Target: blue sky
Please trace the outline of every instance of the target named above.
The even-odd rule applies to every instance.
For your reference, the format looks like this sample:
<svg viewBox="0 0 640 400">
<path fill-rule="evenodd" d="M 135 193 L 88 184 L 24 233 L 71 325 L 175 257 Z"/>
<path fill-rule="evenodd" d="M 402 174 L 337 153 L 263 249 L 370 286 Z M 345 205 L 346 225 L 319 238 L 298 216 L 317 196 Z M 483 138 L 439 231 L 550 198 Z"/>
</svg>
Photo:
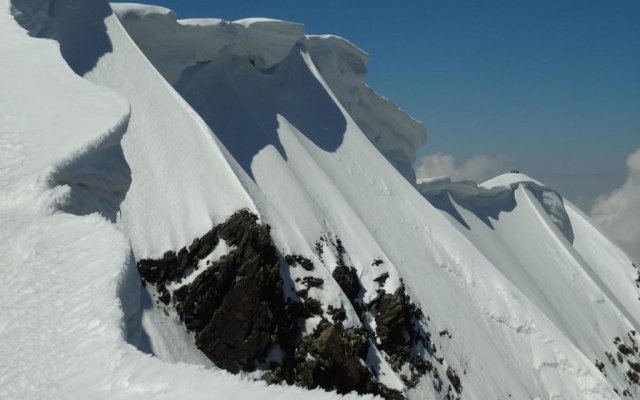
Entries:
<svg viewBox="0 0 640 400">
<path fill-rule="evenodd" d="M 534 176 L 557 174 L 604 174 L 623 181 L 625 172 L 624 158 L 640 145 L 640 0 L 533 1 L 364 1 L 222 0 L 212 1 L 156 0 L 152 2 L 175 10 L 180 18 L 209 16 L 230 19 L 259 16 L 297 21 L 305 24 L 307 33 L 316 34 L 331 33 L 344 36 L 372 55 L 367 82 L 376 90 L 425 123 L 429 132 L 428 144 L 419 154 L 441 152 L 453 155 L 459 162 L 478 154 L 508 156 L 507 168 L 517 168 Z"/>
</svg>

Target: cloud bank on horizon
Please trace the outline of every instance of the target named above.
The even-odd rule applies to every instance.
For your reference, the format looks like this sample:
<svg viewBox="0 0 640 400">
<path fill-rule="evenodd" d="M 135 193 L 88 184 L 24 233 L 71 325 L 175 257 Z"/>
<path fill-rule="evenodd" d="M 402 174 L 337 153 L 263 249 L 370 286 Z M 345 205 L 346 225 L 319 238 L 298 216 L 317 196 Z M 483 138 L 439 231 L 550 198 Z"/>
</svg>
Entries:
<svg viewBox="0 0 640 400">
<path fill-rule="evenodd" d="M 627 158 L 628 174 L 626 182 L 619 188 L 608 194 L 602 195 L 597 199 L 591 212 L 591 217 L 607 234 L 621 246 L 629 256 L 637 262 L 640 262 L 640 148 L 639 148 Z"/>
<path fill-rule="evenodd" d="M 478 182 L 482 182 L 504 172 L 505 163 L 509 160 L 506 156 L 499 155 L 495 156 L 483 155 L 474 156 L 466 160 L 459 165 L 452 155 L 437 152 L 439 153 L 422 156 L 420 163 L 416 169 L 416 176 L 418 179 L 440 177 L 445 176 L 450 177 L 453 181 L 466 180 L 472 180 Z"/>
</svg>

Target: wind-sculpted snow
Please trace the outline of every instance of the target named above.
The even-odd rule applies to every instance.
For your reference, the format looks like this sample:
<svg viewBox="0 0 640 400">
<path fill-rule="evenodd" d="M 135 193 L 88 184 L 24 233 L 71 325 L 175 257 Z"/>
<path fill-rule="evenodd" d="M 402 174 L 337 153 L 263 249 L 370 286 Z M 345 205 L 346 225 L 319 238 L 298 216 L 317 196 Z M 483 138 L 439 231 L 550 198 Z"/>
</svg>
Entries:
<svg viewBox="0 0 640 400">
<path fill-rule="evenodd" d="M 60 55 L 54 42 L 30 38 L 12 19 L 7 1 L 0 1 L 0 30 L 5 41 L 0 47 L 3 96 L 0 100 L 0 119 L 11 122 L 2 131 L 20 137 L 22 146 L 3 147 L 0 160 L 21 160 L 10 165 L 0 181 L 1 266 L 7 285 L 0 294 L 2 304 L 0 334 L 0 397 L 8 399 L 66 399 L 73 398 L 112 399 L 136 399 L 150 397 L 161 399 L 210 398 L 212 393 L 227 399 L 258 398 L 298 398 L 308 392 L 300 389 L 278 387 L 250 381 L 222 372 L 185 364 L 175 365 L 143 354 L 126 343 L 125 322 L 139 314 L 141 287 L 127 237 L 98 213 L 80 217 L 64 212 L 60 205 L 68 205 L 77 190 L 106 189 L 100 183 L 111 182 L 110 165 L 94 164 L 97 160 L 110 159 L 107 155 L 127 128 L 128 106 L 121 96 L 112 91 L 93 85 L 73 74 Z M 102 204 L 101 200 L 83 193 L 74 203 Z M 32 63 L 34 56 L 57 78 L 51 79 Z M 65 180 L 89 166 L 96 166 L 71 184 Z M 311 396 L 335 398 L 328 393 L 317 392 Z"/>
<path fill-rule="evenodd" d="M 307 36 L 306 45 L 316 66 L 336 97 L 368 138 L 409 182 L 415 182 L 414 164 L 417 150 L 426 142 L 426 130 L 422 124 L 405 113 L 387 99 L 377 94 L 363 82 L 367 71 L 368 55 L 351 43 L 340 37 L 329 35 L 315 36 Z"/>
<path fill-rule="evenodd" d="M 284 118 L 301 131 L 317 146 L 328 152 L 334 152 L 342 143 L 346 128 L 346 119 L 334 100 L 308 66 L 308 56 L 302 47 L 295 46 L 284 60 L 267 73 L 259 71 L 250 64 L 229 54 L 222 54 L 212 61 L 187 68 L 175 86 L 184 99 L 197 111 L 248 174 L 252 174 L 252 161 L 259 152 L 269 145 L 275 146 L 283 158 L 287 157 L 278 136 L 278 117 Z"/>
<path fill-rule="evenodd" d="M 467 239 L 487 257 L 498 270 L 544 313 L 597 367 L 608 380 L 614 392 L 637 398 L 636 355 L 630 353 L 616 356 L 620 336 L 635 344 L 634 328 L 638 322 L 637 311 L 640 282 L 638 268 L 589 223 L 584 215 L 554 191 L 521 174 L 505 174 L 478 186 L 472 182 L 451 182 L 447 179 L 424 180 L 418 187 L 426 198 L 450 217 Z M 518 333 L 536 336 L 538 325 L 527 319 L 506 317 L 502 312 L 490 311 L 486 315 Z M 592 313 L 597 313 L 611 324 L 619 323 L 620 319 L 628 321 L 628 332 L 621 326 L 606 334 L 598 322 L 598 328 L 591 332 L 585 327 L 594 324 Z M 599 342 L 602 349 L 591 354 L 583 349 Z M 580 398 L 583 396 L 567 395 L 568 387 L 557 393 L 565 398 Z M 539 367 L 565 368 L 562 363 L 543 364 Z M 568 313 L 573 310 L 590 310 L 586 313 Z M 512 297 L 499 288 L 500 295 Z M 611 265 L 621 266 L 614 270 Z M 612 306 L 610 311 L 602 312 Z"/>
<path fill-rule="evenodd" d="M 77 74 L 82 75 L 94 68 L 100 57 L 106 53 L 112 51 L 111 42 L 106 32 L 106 27 L 102 21 L 112 13 L 108 3 L 97 1 L 69 0 L 62 1 L 48 0 L 11 0 L 12 12 L 17 20 L 32 36 L 54 38 L 60 44 L 60 51 L 66 62 Z"/>
<path fill-rule="evenodd" d="M 549 188 L 514 173 L 477 185 L 444 183 L 426 198 L 389 163 L 393 149 L 400 149 L 398 160 L 408 161 L 422 129 L 390 105 L 365 96 L 361 82 L 367 57 L 340 38 L 304 38 L 300 25 L 259 19 L 228 23 L 217 20 L 177 21 L 167 9 L 136 5 L 117 5 L 118 16 L 103 13 L 105 2 L 55 3 L 52 14 L 46 2 L 0 1 L 0 161 L 0 263 L 8 283 L 0 293 L 0 397 L 5 398 L 294 398 L 334 398 L 335 394 L 251 380 L 256 379 L 348 390 L 339 374 L 325 374 L 327 366 L 375 381 L 408 398 L 616 399 L 619 394 L 640 398 L 637 349 L 640 324 L 640 270 L 574 207 Z M 229 319 L 244 317 L 242 297 L 205 285 L 214 263 L 233 273 L 236 259 L 256 268 L 251 252 L 229 236 L 195 265 L 182 265 L 178 279 L 143 286 L 136 267 L 144 260 L 192 259 L 189 247 L 242 208 L 272 229 L 262 242 L 279 256 L 283 295 L 300 300 L 309 315 L 301 320 L 297 363 L 318 376 L 277 369 L 277 361 L 291 356 L 271 348 L 266 357 L 275 367 L 272 371 L 254 370 L 249 356 L 239 376 L 221 370 L 199 350 L 196 336 L 180 318 L 199 314 L 195 293 L 173 303 L 173 295 L 188 286 L 225 298 L 229 305 L 215 314 Z M 78 35 L 107 38 L 109 46 L 96 54 L 81 37 L 61 42 L 67 29 Z M 226 325 L 217 319 L 209 328 L 215 333 Z M 363 112 L 370 103 L 380 119 Z M 276 279 L 276 268 L 266 269 Z"/>
<path fill-rule="evenodd" d="M 236 131 L 257 130 L 272 136 L 275 114 L 281 114 L 303 132 L 314 132 L 307 126 L 324 120 L 323 129 L 318 131 L 324 139 L 334 143 L 328 147 L 314 138 L 315 143 L 332 152 L 339 143 L 345 125 L 339 115 L 327 115 L 332 106 L 325 101 L 321 90 L 313 89 L 308 81 L 295 81 L 309 73 L 292 65 L 299 52 L 308 52 L 322 78 L 365 135 L 411 183 L 416 179 L 412 167 L 417 149 L 425 143 L 425 128 L 386 99 L 379 96 L 363 83 L 369 56 L 345 39 L 334 36 L 304 36 L 303 25 L 276 20 L 249 19 L 230 22 L 214 19 L 176 20 L 176 15 L 168 9 L 125 4 L 114 4 L 114 9 L 128 32 L 152 63 L 205 120 L 248 172 L 252 157 L 267 144 L 258 140 L 248 144 Z M 291 118 L 286 108 L 279 107 L 267 113 L 270 104 L 282 104 L 276 93 L 287 93 L 285 104 L 295 105 L 297 109 L 315 108 L 314 119 Z M 243 150 L 246 160 L 238 158 L 238 141 L 256 148 Z M 246 110 L 238 109 L 238 105 L 228 104 L 230 100 L 237 100 Z M 164 37 L 162 41 L 155 40 L 160 36 Z M 215 99 L 225 99 L 221 104 Z M 261 101 L 267 104 L 254 104 Z"/>
<path fill-rule="evenodd" d="M 279 63 L 288 56 L 295 43 L 304 38 L 303 25 L 282 21 L 255 18 L 229 22 L 217 19 L 194 19 L 177 21 L 173 11 L 160 7 L 132 4 L 122 4 L 114 3 L 112 7 L 117 16 L 141 50 L 171 84 L 175 84 L 180 78 L 186 68 L 214 60 L 223 51 L 234 56 L 250 61 L 261 70 L 266 70 Z M 158 36 L 164 39 L 158 41 Z"/>
<path fill-rule="evenodd" d="M 469 229 L 469 226 L 457 210 L 455 205 L 460 206 L 473 213 L 488 226 L 493 228 L 492 220 L 498 220 L 500 213 L 513 211 L 516 206 L 515 191 L 521 185 L 534 195 L 550 219 L 571 244 L 573 240 L 573 232 L 570 220 L 565 209 L 563 200 L 557 192 L 525 177 L 521 179 L 504 185 L 499 185 L 497 180 L 488 182 L 479 186 L 474 181 L 463 181 L 453 182 L 448 178 L 423 179 L 418 182 L 418 189 L 433 205 L 457 219 L 460 223 Z"/>
</svg>

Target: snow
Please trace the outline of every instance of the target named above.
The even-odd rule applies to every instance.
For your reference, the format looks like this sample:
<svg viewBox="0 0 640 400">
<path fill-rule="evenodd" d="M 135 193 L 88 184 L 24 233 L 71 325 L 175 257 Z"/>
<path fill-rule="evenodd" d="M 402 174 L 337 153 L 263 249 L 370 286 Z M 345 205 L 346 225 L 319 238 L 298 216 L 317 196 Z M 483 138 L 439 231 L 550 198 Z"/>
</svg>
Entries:
<svg viewBox="0 0 640 400">
<path fill-rule="evenodd" d="M 272 240 L 282 254 L 300 254 L 315 264 L 314 276 L 324 279 L 323 289 L 310 291 L 326 306 L 349 303 L 331 275 L 338 256 L 326 244 L 322 259 L 313 249 L 319 239 L 340 239 L 365 288 L 364 299 L 370 301 L 382 271 L 390 274 L 384 290 L 393 292 L 402 278 L 412 299 L 424 310 L 437 354 L 460 373 L 464 398 L 520 398 L 615 399 L 626 384 L 622 367 L 615 368 L 606 361 L 605 351 L 615 351 L 613 339 L 640 328 L 640 309 L 632 262 L 574 207 L 555 192 L 521 174 L 507 174 L 481 184 L 434 179 L 415 184 L 402 166 L 414 160 L 415 150 L 424 140 L 424 128 L 362 84 L 368 56 L 346 41 L 332 36 L 305 37 L 301 25 L 262 19 L 227 22 L 220 20 L 177 21 L 168 9 L 138 5 L 114 5 L 116 15 L 102 15 L 103 2 L 69 1 L 53 16 L 45 15 L 42 32 L 66 26 L 66 38 L 84 34 L 108 39 L 109 50 L 87 62 L 81 58 L 82 40 L 33 38 L 14 21 L 8 0 L 0 0 L 0 83 L 0 189 L 0 248 L 5 284 L 0 296 L 0 398 L 211 398 L 336 398 L 334 394 L 266 384 L 220 371 L 202 356 L 171 312 L 151 303 L 135 268 L 135 261 L 182 248 L 236 211 L 246 207 L 271 226 Z M 378 352 L 367 358 L 392 388 L 404 386 Z M 427 378 L 408 392 L 409 398 L 441 398 Z M 354 310 L 347 307 L 348 325 L 360 324 Z M 594 365 L 596 358 L 606 363 L 606 377 Z M 46 1 L 22 3 L 44 11 Z M 299 268 L 288 271 L 296 276 L 308 276 Z M 222 243 L 213 258 L 229 250 Z M 447 329 L 452 338 L 437 334 Z"/>
<path fill-rule="evenodd" d="M 218 19 L 201 18 L 177 21 L 175 13 L 167 9 L 126 3 L 115 3 L 111 6 L 119 19 L 127 28 L 139 47 L 169 82 L 173 84 L 178 80 L 185 69 L 213 59 L 222 51 L 241 57 L 253 60 L 255 66 L 261 69 L 267 69 L 277 64 L 285 58 L 295 43 L 303 37 L 303 25 L 294 23 L 262 18 L 253 18 L 230 22 Z M 163 37 L 162 41 L 158 41 L 157 37 Z"/>
<path fill-rule="evenodd" d="M 592 226 L 586 217 L 571 204 L 563 201 L 556 192 L 521 174 L 504 174 L 478 186 L 471 182 L 451 182 L 446 178 L 426 180 L 419 184 L 420 189 L 483 255 L 501 275 L 495 282 L 497 292 L 511 303 L 507 309 L 492 301 L 493 305 L 484 310 L 487 316 L 517 334 L 536 339 L 518 351 L 518 359 L 511 361 L 520 364 L 531 354 L 531 364 L 545 386 L 557 388 L 549 394 L 555 393 L 563 398 L 607 398 L 607 384 L 598 383 L 597 377 L 587 377 L 586 366 L 578 367 L 572 360 L 584 357 L 590 360 L 603 359 L 603 353 L 617 333 L 634 329 L 638 322 L 637 305 L 637 291 L 632 284 L 635 272 L 629 259 Z M 609 384 L 622 389 L 625 378 L 608 369 Z M 516 309 L 532 307 L 546 317 L 541 321 Z M 562 381 L 580 382 L 579 388 L 563 386 Z M 563 375 L 563 380 L 556 381 L 551 377 Z M 444 199 L 448 200 L 447 207 L 443 207 Z"/>
<path fill-rule="evenodd" d="M 176 13 L 167 8 L 148 4 L 128 3 L 114 3 L 110 6 L 118 16 L 119 19 L 140 19 L 148 15 L 157 17 L 162 16 L 171 16 L 175 18 Z"/>
<path fill-rule="evenodd" d="M 0 299 L 5 306 L 0 310 L 0 397 L 10 399 L 62 399 L 75 398 L 114 399 L 165 398 L 209 398 L 213 392 L 221 398 L 297 398 L 309 392 L 298 388 L 273 386 L 251 381 L 217 370 L 182 363 L 172 364 L 141 352 L 126 342 L 125 322 L 134 317 L 140 296 L 140 286 L 128 239 L 119 228 L 98 214 L 79 216 L 58 211 L 60 206 L 70 194 L 68 186 L 55 186 L 56 171 L 88 154 L 118 132 L 117 128 L 127 119 L 129 107 L 121 95 L 89 83 L 73 73 L 58 52 L 56 42 L 31 38 L 15 22 L 9 12 L 9 3 L 3 0 L 0 4 L 0 29 L 5 40 L 0 47 L 2 86 L 0 113 L 4 132 L 11 134 L 20 145 L 2 146 L 1 160 L 18 160 L 7 166 L 1 178 L 0 207 L 2 264 L 1 268 L 9 285 L 3 289 Z M 332 394 L 317 391 L 311 395 L 321 398 L 335 398 Z"/>
<path fill-rule="evenodd" d="M 278 64 L 286 58 L 296 43 L 303 43 L 326 83 L 343 106 L 370 140 L 411 183 L 416 179 L 412 168 L 416 150 L 424 144 L 426 136 L 424 127 L 386 99 L 378 95 L 363 83 L 369 56 L 346 39 L 331 35 L 304 36 L 304 25 L 284 21 L 259 18 L 252 18 L 229 22 L 217 19 L 176 20 L 175 14 L 161 10 L 156 14 L 153 8 L 146 9 L 142 6 L 132 6 L 128 4 L 113 4 L 114 10 L 136 43 L 155 66 L 170 83 L 175 84 L 188 69 L 213 60 L 222 52 L 250 61 L 259 70 L 264 71 Z"/>
<path fill-rule="evenodd" d="M 197 277 L 209 268 L 214 267 L 213 263 L 219 260 L 223 256 L 228 254 L 235 249 L 235 246 L 229 246 L 224 240 L 220 240 L 213 252 L 203 259 L 198 261 L 197 270 L 193 267 L 187 268 L 183 277 L 181 277 L 181 282 L 170 282 L 166 285 L 170 293 L 171 293 L 183 286 L 193 283 Z"/>
<path fill-rule="evenodd" d="M 413 167 L 416 152 L 426 142 L 426 131 L 423 125 L 411 117 L 388 100 L 374 92 L 370 87 L 363 83 L 366 74 L 369 57 L 365 52 L 343 38 L 332 35 L 308 35 L 306 45 L 312 58 L 320 73 L 342 105 L 365 135 L 409 182 L 415 182 L 415 174 Z"/>
</svg>

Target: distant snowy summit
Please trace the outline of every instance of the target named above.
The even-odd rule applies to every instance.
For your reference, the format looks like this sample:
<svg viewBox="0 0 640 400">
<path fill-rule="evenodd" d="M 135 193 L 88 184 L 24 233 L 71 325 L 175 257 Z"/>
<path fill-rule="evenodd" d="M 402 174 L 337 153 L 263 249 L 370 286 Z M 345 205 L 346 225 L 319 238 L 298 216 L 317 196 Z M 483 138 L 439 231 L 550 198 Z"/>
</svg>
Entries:
<svg viewBox="0 0 640 400">
<path fill-rule="evenodd" d="M 218 19 L 177 20 L 174 12 L 161 7 L 93 1 L 0 0 L 0 249 L 6 284 L 0 294 L 0 398 L 285 399 L 378 396 L 388 399 L 594 399 L 639 398 L 640 269 L 578 210 L 553 189 L 516 172 L 483 183 L 453 182 L 447 178 L 416 181 L 412 167 L 417 149 L 427 140 L 423 126 L 364 84 L 368 55 L 347 40 L 334 36 L 306 36 L 301 24 L 256 18 L 230 22 Z"/>
</svg>

